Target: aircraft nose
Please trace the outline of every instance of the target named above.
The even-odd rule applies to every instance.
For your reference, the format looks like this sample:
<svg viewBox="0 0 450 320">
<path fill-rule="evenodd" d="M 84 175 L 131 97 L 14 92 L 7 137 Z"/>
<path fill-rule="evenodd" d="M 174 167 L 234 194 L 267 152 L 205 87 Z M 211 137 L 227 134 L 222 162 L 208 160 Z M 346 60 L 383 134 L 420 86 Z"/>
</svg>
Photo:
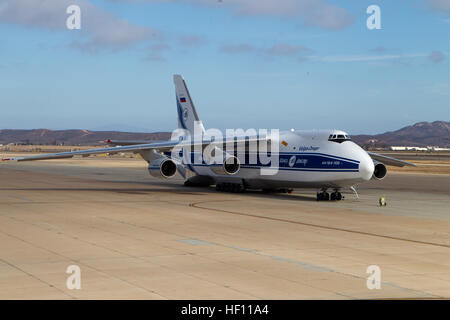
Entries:
<svg viewBox="0 0 450 320">
<path fill-rule="evenodd" d="M 371 179 L 374 171 L 374 165 L 373 161 L 370 156 L 366 153 L 363 156 L 360 161 L 359 168 L 360 175 L 363 180 L 367 181 Z"/>
</svg>

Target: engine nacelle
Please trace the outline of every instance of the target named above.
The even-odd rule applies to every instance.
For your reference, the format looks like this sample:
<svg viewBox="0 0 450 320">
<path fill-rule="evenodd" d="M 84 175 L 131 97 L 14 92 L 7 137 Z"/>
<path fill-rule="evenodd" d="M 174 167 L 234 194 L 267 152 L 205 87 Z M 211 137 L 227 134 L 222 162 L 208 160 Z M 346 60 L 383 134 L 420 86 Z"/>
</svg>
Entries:
<svg viewBox="0 0 450 320">
<path fill-rule="evenodd" d="M 224 159 L 223 163 L 216 164 L 212 164 L 210 167 L 213 172 L 217 174 L 224 175 L 233 175 L 240 171 L 240 163 L 237 157 L 233 156 L 227 155 Z"/>
<path fill-rule="evenodd" d="M 149 173 L 154 177 L 159 178 L 170 178 L 174 176 L 176 174 L 177 170 L 177 165 L 173 160 L 166 158 L 160 158 L 150 162 L 148 168 Z"/>
<path fill-rule="evenodd" d="M 372 179 L 381 180 L 386 176 L 387 172 L 387 170 L 386 166 L 382 163 L 375 161 L 374 162 L 374 172 L 372 178 Z"/>
</svg>

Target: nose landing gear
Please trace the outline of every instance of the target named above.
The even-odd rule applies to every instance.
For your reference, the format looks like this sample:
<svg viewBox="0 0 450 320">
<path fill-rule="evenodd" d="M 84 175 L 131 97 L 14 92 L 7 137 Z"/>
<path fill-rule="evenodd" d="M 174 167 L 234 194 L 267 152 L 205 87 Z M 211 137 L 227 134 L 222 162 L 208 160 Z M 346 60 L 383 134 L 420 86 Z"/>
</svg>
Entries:
<svg viewBox="0 0 450 320">
<path fill-rule="evenodd" d="M 343 197 L 341 193 L 337 191 L 333 192 L 335 193 L 331 193 L 330 199 L 333 200 L 339 201 L 343 199 Z"/>
</svg>

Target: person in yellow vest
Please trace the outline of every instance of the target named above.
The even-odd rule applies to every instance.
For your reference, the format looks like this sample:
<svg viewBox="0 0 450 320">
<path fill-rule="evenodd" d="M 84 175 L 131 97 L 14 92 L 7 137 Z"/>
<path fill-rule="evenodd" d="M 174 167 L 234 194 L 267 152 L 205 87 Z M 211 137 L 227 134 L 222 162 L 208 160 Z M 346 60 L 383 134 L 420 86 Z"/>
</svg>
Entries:
<svg viewBox="0 0 450 320">
<path fill-rule="evenodd" d="M 382 206 L 386 206 L 386 199 L 385 195 L 384 195 L 380 197 L 379 200 L 379 205 Z"/>
</svg>

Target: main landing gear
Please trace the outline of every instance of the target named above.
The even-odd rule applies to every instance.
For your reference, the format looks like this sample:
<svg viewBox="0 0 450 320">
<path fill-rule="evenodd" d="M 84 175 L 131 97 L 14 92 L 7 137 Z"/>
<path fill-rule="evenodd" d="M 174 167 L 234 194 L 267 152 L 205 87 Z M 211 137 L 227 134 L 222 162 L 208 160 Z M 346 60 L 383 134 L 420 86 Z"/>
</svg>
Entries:
<svg viewBox="0 0 450 320">
<path fill-rule="evenodd" d="M 227 192 L 240 193 L 245 191 L 245 188 L 243 184 L 241 183 L 233 183 L 226 182 L 222 183 L 217 183 L 216 186 L 216 190 L 219 191 Z"/>
<path fill-rule="evenodd" d="M 261 192 L 266 193 L 283 193 L 292 194 L 294 190 L 295 189 L 289 188 L 273 189 L 267 189 L 265 188 L 261 190 L 263 191 Z"/>
<path fill-rule="evenodd" d="M 331 193 L 327 193 L 326 190 L 322 190 L 322 191 L 317 193 L 317 201 L 329 201 L 327 200 L 335 201 L 339 201 L 344 199 L 344 198 L 341 193 L 337 190 Z"/>
</svg>

